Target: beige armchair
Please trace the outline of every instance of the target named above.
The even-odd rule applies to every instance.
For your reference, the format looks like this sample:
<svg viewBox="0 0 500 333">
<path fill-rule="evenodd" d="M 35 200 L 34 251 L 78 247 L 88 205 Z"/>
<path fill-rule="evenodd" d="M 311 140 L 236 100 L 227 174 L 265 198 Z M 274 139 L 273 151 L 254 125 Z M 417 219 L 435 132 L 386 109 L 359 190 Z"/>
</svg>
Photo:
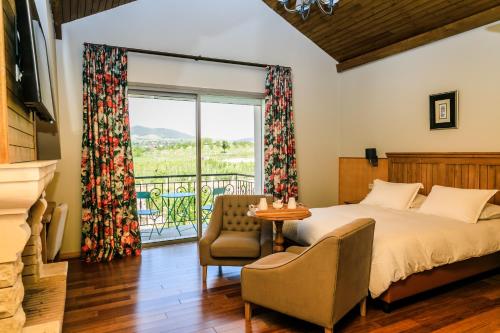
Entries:
<svg viewBox="0 0 500 333">
<path fill-rule="evenodd" d="M 264 195 L 221 195 L 216 197 L 214 207 L 208 227 L 199 242 L 199 252 L 200 264 L 203 268 L 203 281 L 206 282 L 207 272 L 207 266 L 211 265 L 220 266 L 242 266 L 272 253 L 273 233 L 272 222 L 262 220 L 247 216 L 248 208 L 249 204 L 257 204 Z M 271 205 L 272 199 L 268 196 L 268 203 Z"/>
<path fill-rule="evenodd" d="M 251 320 L 251 304 L 255 304 L 320 325 L 325 328 L 325 332 L 333 332 L 333 325 L 356 305 L 360 304 L 362 317 L 366 314 L 366 299 L 368 292 L 375 221 L 371 219 L 358 219 L 351 223 L 335 230 L 326 235 L 314 244 L 307 248 L 291 247 L 285 252 L 273 254 L 243 267 L 241 274 L 242 297 L 245 302 L 245 320 Z"/>
</svg>

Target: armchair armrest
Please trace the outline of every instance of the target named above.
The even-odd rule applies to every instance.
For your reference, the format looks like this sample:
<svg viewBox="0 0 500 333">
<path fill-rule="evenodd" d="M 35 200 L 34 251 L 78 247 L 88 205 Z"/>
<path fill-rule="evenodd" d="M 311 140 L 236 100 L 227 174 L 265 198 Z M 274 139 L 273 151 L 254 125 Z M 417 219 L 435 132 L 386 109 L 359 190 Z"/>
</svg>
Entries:
<svg viewBox="0 0 500 333">
<path fill-rule="evenodd" d="M 210 221 L 207 228 L 203 234 L 199 241 L 199 251 L 200 263 L 202 266 L 207 264 L 206 261 L 211 257 L 210 252 L 210 247 L 213 242 L 218 238 L 222 229 L 222 200 L 218 197 L 217 197 L 214 204 L 214 209 L 211 216 Z"/>
</svg>

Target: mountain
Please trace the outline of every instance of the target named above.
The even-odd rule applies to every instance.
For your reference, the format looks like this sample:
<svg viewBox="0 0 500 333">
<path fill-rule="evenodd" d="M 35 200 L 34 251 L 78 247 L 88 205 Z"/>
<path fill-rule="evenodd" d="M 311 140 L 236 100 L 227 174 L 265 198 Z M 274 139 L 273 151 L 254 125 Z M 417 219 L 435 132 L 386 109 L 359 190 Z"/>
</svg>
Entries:
<svg viewBox="0 0 500 333">
<path fill-rule="evenodd" d="M 178 131 L 172 129 L 164 128 L 153 128 L 141 126 L 132 126 L 131 130 L 131 134 L 135 136 L 154 136 L 166 139 L 194 139 L 194 136 L 189 135 L 189 134 Z"/>
</svg>

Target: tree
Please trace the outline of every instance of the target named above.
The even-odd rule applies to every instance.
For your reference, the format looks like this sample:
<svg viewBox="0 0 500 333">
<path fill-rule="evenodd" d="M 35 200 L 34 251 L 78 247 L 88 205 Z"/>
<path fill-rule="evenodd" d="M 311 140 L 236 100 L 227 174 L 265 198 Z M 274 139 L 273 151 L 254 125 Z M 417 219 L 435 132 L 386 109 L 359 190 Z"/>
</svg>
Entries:
<svg viewBox="0 0 500 333">
<path fill-rule="evenodd" d="M 227 153 L 226 152 L 229 147 L 229 142 L 225 140 L 223 140 L 222 143 L 221 147 L 223 151 L 223 153 Z"/>
</svg>

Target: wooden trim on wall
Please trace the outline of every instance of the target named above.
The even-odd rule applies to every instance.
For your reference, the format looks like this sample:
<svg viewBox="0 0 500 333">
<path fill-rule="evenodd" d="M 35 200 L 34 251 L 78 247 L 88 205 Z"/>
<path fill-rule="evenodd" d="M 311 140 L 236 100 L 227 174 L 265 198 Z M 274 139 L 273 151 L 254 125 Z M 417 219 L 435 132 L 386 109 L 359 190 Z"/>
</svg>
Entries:
<svg viewBox="0 0 500 333">
<path fill-rule="evenodd" d="M 4 16 L 3 1 L 0 1 L 0 27 L 2 28 L 2 32 L 0 34 L 0 164 L 7 163 L 9 162 L 9 153 L 8 130 L 8 119 L 7 96 L 6 68 L 5 54 L 4 25 Z"/>
<path fill-rule="evenodd" d="M 490 9 L 465 18 L 448 24 L 444 26 L 425 32 L 421 34 L 371 52 L 366 53 L 357 57 L 349 59 L 337 64 L 337 71 L 341 72 L 393 55 L 436 41 L 494 22 L 500 20 L 500 5 Z"/>
<path fill-rule="evenodd" d="M 372 167 L 365 158 L 351 157 L 339 157 L 339 204 L 352 203 L 356 203 L 362 200 L 369 192 L 369 184 L 373 183 L 374 179 L 388 180 L 388 160 L 383 158 L 379 158 L 378 167 Z"/>
<path fill-rule="evenodd" d="M 79 258 L 81 253 L 79 252 L 67 252 L 63 253 L 59 253 L 57 259 L 60 260 L 65 260 Z"/>
</svg>

